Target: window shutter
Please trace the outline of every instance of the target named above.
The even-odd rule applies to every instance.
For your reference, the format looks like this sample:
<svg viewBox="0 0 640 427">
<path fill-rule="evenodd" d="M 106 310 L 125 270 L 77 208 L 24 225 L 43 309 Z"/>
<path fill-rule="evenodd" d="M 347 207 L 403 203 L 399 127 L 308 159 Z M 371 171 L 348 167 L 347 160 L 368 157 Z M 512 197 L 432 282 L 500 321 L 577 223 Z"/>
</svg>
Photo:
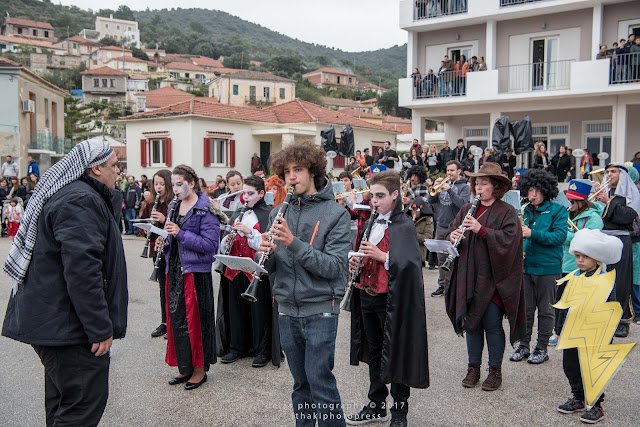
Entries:
<svg viewBox="0 0 640 427">
<path fill-rule="evenodd" d="M 235 167 L 236 162 L 236 158 L 235 145 L 236 141 L 234 140 L 230 140 L 229 155 L 229 166 L 231 167 Z"/>
<path fill-rule="evenodd" d="M 142 168 L 147 166 L 147 140 L 145 139 L 141 139 L 140 142 L 140 158 Z"/>
<path fill-rule="evenodd" d="M 171 167 L 172 163 L 172 142 L 171 138 L 166 138 L 164 142 L 165 154 L 165 164 L 167 167 Z"/>
<path fill-rule="evenodd" d="M 204 166 L 207 167 L 211 165 L 211 138 L 204 138 L 204 152 L 203 156 Z"/>
</svg>

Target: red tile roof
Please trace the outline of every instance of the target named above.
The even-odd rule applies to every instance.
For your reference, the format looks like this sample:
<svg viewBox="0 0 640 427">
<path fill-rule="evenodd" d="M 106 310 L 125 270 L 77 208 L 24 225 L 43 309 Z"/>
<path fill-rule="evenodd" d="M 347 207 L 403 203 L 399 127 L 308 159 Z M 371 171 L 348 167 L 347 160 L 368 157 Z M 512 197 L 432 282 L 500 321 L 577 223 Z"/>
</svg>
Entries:
<svg viewBox="0 0 640 427">
<path fill-rule="evenodd" d="M 15 18 L 6 18 L 6 24 L 16 25 L 23 26 L 46 29 L 49 30 L 55 30 L 50 23 L 44 22 L 25 19 Z"/>
<path fill-rule="evenodd" d="M 147 61 L 131 56 L 119 56 L 121 57 L 116 57 L 112 58 L 106 62 L 117 61 L 135 62 L 138 63 L 147 63 Z"/>
<path fill-rule="evenodd" d="M 152 111 L 134 114 L 123 119 L 131 119 L 178 116 L 188 114 L 192 114 L 225 119 L 232 119 L 279 124 L 298 123 L 322 123 L 342 125 L 350 124 L 355 127 L 365 128 L 386 131 L 392 131 L 376 124 L 368 122 L 298 99 L 279 105 L 263 109 L 256 109 L 216 103 L 215 98 L 192 98 L 192 99 Z"/>
<path fill-rule="evenodd" d="M 165 50 L 161 49 L 142 49 L 143 52 L 148 53 L 148 52 L 152 53 L 156 53 L 156 52 L 160 54 L 161 53 L 166 53 Z"/>
<path fill-rule="evenodd" d="M 22 44 L 34 46 L 52 50 L 62 50 L 62 48 L 55 46 L 51 43 L 43 40 L 14 36 L 8 36 L 0 35 L 0 41 L 4 41 L 9 43 Z"/>
<path fill-rule="evenodd" d="M 405 124 L 410 124 L 413 122 L 409 119 L 407 119 L 388 115 L 384 117 L 384 122 L 386 123 Z"/>
<path fill-rule="evenodd" d="M 170 87 L 166 87 L 136 94 L 139 97 L 146 96 L 146 108 L 160 108 L 172 105 L 178 103 L 190 100 L 196 96 L 192 94 Z"/>
<path fill-rule="evenodd" d="M 0 56 L 0 66 L 11 67 L 21 67 L 21 64 L 18 63 L 7 58 L 3 57 Z"/>
<path fill-rule="evenodd" d="M 197 65 L 204 67 L 217 68 L 222 68 L 223 66 L 222 62 L 208 57 L 202 56 L 197 57 L 191 58 L 192 62 Z"/>
<path fill-rule="evenodd" d="M 76 35 L 76 36 L 69 37 L 68 40 L 74 42 L 81 44 L 83 44 L 95 46 L 99 46 L 101 45 L 97 42 L 84 38 L 80 36 Z"/>
<path fill-rule="evenodd" d="M 369 82 L 359 83 L 359 87 L 367 89 L 380 90 L 387 91 L 387 89 L 374 84 Z"/>
<path fill-rule="evenodd" d="M 165 63 L 178 62 L 193 63 L 191 59 L 191 57 L 182 55 L 183 54 L 174 54 L 168 53 L 170 54 L 167 54 L 163 57 L 159 57 L 159 60 L 165 62 Z"/>
<path fill-rule="evenodd" d="M 140 74 L 129 74 L 129 78 L 133 80 L 143 80 L 148 79 L 148 77 Z"/>
<path fill-rule="evenodd" d="M 98 68 L 81 72 L 80 74 L 85 75 L 114 75 L 127 76 L 127 74 L 119 70 L 117 70 L 107 66 L 103 66 L 103 67 Z"/>
<path fill-rule="evenodd" d="M 260 65 L 261 67 L 261 62 L 253 60 L 251 60 L 250 63 L 251 64 L 259 67 Z"/>
<path fill-rule="evenodd" d="M 101 50 L 118 51 L 127 53 L 131 53 L 131 50 L 122 48 L 117 46 L 101 46 L 100 49 Z"/>
<path fill-rule="evenodd" d="M 231 74 L 243 71 L 242 69 L 225 68 L 223 67 L 221 68 L 215 68 L 211 70 L 211 71 L 215 73 L 226 74 Z"/>
<path fill-rule="evenodd" d="M 172 62 L 165 65 L 166 70 L 167 69 L 174 69 L 190 71 L 198 71 L 205 72 L 207 71 L 203 68 L 195 64 L 187 62 Z"/>
<path fill-rule="evenodd" d="M 340 109 L 339 112 L 353 117 L 362 118 L 362 117 L 367 118 L 373 118 L 378 119 L 382 121 L 382 116 L 375 115 L 371 113 L 363 112 L 359 110 L 352 108 L 347 108 L 343 109 Z"/>
<path fill-rule="evenodd" d="M 360 101 L 362 105 L 363 104 L 376 103 L 378 102 L 378 100 L 377 98 L 373 98 L 371 99 Z"/>
<path fill-rule="evenodd" d="M 336 69 L 332 68 L 321 68 L 304 74 L 303 76 L 311 74 L 320 73 L 320 72 L 325 73 L 337 74 L 351 76 L 355 76 L 355 74 L 341 70 Z"/>
</svg>

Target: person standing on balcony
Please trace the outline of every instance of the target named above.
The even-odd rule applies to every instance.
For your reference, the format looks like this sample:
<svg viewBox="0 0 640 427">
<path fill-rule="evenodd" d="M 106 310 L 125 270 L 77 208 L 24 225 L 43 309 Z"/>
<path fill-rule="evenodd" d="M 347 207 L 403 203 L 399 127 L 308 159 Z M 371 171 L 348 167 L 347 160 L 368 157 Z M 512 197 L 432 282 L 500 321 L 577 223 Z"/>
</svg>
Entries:
<svg viewBox="0 0 640 427">
<path fill-rule="evenodd" d="M 439 74 L 442 74 L 442 78 L 444 86 L 444 96 L 449 96 L 453 93 L 454 64 L 452 60 L 450 60 L 448 55 L 445 55 L 443 60 L 441 64 L 442 64 Z"/>
<path fill-rule="evenodd" d="M 487 68 L 486 63 L 484 57 L 480 57 L 476 70 L 477 71 L 487 71 Z"/>
<path fill-rule="evenodd" d="M 411 77 L 413 81 L 413 85 L 414 89 L 413 88 L 414 95 L 416 98 L 420 98 L 423 96 L 422 93 L 422 79 L 421 74 L 418 68 L 414 68 L 414 70 L 412 74 L 411 73 Z"/>
<path fill-rule="evenodd" d="M 469 70 L 470 66 L 466 59 L 465 55 L 461 55 L 460 59 L 456 63 L 454 67 L 455 72 L 454 89 L 454 95 L 466 95 L 466 77 Z"/>
<path fill-rule="evenodd" d="M 19 177 L 19 168 L 18 164 L 14 162 L 11 155 L 6 155 L 6 162 L 2 164 L 1 171 L 3 177 L 9 181 L 10 181 L 12 177 Z"/>
<path fill-rule="evenodd" d="M 433 73 L 433 69 L 429 69 L 427 74 L 424 78 L 424 87 L 425 95 L 428 99 L 429 98 L 434 94 L 434 89 L 435 91 L 437 76 Z"/>
<path fill-rule="evenodd" d="M 39 167 L 35 160 L 34 160 L 32 156 L 28 156 L 27 159 L 28 163 L 28 167 L 27 176 L 32 176 L 30 175 L 34 174 L 38 177 L 40 176 Z"/>
<path fill-rule="evenodd" d="M 640 38 L 635 38 L 634 44 L 630 47 L 631 59 L 631 76 L 630 80 L 635 81 L 640 80 Z"/>
</svg>

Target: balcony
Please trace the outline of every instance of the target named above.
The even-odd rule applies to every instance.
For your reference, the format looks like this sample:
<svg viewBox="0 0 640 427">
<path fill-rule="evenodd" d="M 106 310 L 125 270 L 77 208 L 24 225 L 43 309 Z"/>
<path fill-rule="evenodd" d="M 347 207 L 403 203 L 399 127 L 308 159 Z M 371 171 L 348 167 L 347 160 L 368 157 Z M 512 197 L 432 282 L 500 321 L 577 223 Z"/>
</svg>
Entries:
<svg viewBox="0 0 640 427">
<path fill-rule="evenodd" d="M 499 93 L 519 93 L 536 91 L 569 89 L 570 85 L 571 64 L 575 60 L 564 60 L 560 61 L 554 61 L 533 63 L 498 67 L 499 75 Z"/>
<path fill-rule="evenodd" d="M 31 133 L 31 139 L 27 150 L 32 150 L 45 151 L 49 152 L 53 155 L 62 156 L 66 153 L 68 153 L 72 147 L 70 139 L 62 137 L 52 137 L 51 134 L 44 132 Z"/>
<path fill-rule="evenodd" d="M 609 57 L 609 84 L 615 84 L 636 83 L 640 82 L 640 53 L 629 53 L 623 54 L 613 55 Z"/>
<path fill-rule="evenodd" d="M 275 104 L 276 102 L 276 98 L 274 97 L 266 97 L 258 98 L 254 96 L 246 96 L 245 99 L 245 104 L 252 106 L 270 106 Z"/>
<path fill-rule="evenodd" d="M 413 81 L 413 100 L 433 98 L 441 98 L 453 96 L 465 96 L 467 84 L 467 73 L 463 76 L 460 71 L 450 71 L 437 74 L 428 74 L 423 77 L 414 76 Z"/>
<path fill-rule="evenodd" d="M 528 3 L 532 3 L 541 1 L 545 1 L 543 0 L 500 0 L 500 7 L 505 7 L 509 6 L 520 5 Z"/>
<path fill-rule="evenodd" d="M 435 18 L 463 13 L 467 13 L 467 0 L 416 0 L 414 7 L 414 20 L 418 20 L 431 18 Z"/>
</svg>

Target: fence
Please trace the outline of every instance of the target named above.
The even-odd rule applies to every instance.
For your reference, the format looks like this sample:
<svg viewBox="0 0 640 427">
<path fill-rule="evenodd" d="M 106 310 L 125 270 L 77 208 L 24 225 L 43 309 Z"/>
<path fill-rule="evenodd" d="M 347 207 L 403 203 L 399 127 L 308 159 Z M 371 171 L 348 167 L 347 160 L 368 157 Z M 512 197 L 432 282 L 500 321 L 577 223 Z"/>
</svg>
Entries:
<svg viewBox="0 0 640 427">
<path fill-rule="evenodd" d="M 497 67 L 499 71 L 499 92 L 504 93 L 530 92 L 531 91 L 568 89 L 570 86 L 570 77 L 571 63 L 575 60 L 564 60 L 560 61 L 555 61 L 543 62 Z"/>
<path fill-rule="evenodd" d="M 500 7 L 503 7 L 515 5 L 520 5 L 528 3 L 538 2 L 544 0 L 500 0 Z"/>
<path fill-rule="evenodd" d="M 466 70 L 464 73 L 460 71 L 448 71 L 437 74 L 428 74 L 424 76 L 418 75 L 412 75 L 413 79 L 413 99 L 438 98 L 453 96 L 462 96 L 466 95 L 467 83 Z"/>
<path fill-rule="evenodd" d="M 414 8 L 414 20 L 442 17 L 456 14 L 467 13 L 467 0 L 416 0 Z"/>
<path fill-rule="evenodd" d="M 623 54 L 614 54 L 609 57 L 610 63 L 609 84 L 615 84 L 640 82 L 640 53 L 627 53 Z"/>
<path fill-rule="evenodd" d="M 62 137 L 54 137 L 50 134 L 42 132 L 31 133 L 31 139 L 28 148 L 34 150 L 42 150 L 51 151 L 59 155 L 63 155 L 69 151 L 72 147 L 70 139 Z"/>
</svg>

